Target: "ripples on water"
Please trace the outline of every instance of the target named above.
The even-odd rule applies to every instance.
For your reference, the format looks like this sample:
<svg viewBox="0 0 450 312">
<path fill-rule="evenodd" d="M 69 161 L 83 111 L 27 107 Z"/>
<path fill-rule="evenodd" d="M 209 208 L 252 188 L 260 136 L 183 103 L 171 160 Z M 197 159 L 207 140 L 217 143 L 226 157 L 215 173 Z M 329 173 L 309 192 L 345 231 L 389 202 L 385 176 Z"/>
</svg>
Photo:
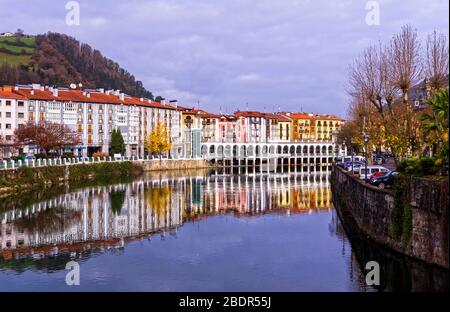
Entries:
<svg viewBox="0 0 450 312">
<path fill-rule="evenodd" d="M 342 227 L 331 202 L 331 194 L 327 174 L 307 175 L 298 174 L 282 175 L 248 175 L 242 176 L 184 172 L 184 177 L 173 173 L 161 175 L 149 175 L 133 182 L 83 188 L 1 211 L 0 240 L 0 290 L 63 290 L 216 291 L 368 291 L 359 261 Z M 70 259 L 80 263 L 81 286 L 68 287 L 65 283 L 65 265 Z"/>
</svg>

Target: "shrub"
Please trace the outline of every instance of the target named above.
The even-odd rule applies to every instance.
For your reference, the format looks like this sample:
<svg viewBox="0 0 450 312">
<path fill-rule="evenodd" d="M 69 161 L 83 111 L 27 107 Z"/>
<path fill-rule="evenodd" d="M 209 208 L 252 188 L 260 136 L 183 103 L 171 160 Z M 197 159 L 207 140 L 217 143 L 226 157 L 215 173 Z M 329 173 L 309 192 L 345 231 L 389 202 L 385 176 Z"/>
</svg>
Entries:
<svg viewBox="0 0 450 312">
<path fill-rule="evenodd" d="M 425 157 L 421 159 L 414 158 L 408 160 L 404 160 L 399 163 L 397 167 L 397 171 L 401 173 L 417 176 L 432 175 L 436 174 L 439 169 L 439 162 L 429 157 Z"/>
<path fill-rule="evenodd" d="M 92 155 L 92 156 L 96 158 L 98 157 L 103 158 L 107 156 L 107 154 L 103 152 L 97 152 Z"/>
</svg>

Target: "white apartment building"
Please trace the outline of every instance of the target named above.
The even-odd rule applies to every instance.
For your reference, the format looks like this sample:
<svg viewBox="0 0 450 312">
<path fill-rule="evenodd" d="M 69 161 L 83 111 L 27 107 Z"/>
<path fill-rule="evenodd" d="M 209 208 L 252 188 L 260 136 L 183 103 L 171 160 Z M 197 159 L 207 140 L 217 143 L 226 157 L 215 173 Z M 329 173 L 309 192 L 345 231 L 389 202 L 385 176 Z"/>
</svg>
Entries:
<svg viewBox="0 0 450 312">
<path fill-rule="evenodd" d="M 108 153 L 111 134 L 113 129 L 120 129 L 126 146 L 126 156 L 144 156 L 144 148 L 145 138 L 159 121 L 165 122 L 173 144 L 169 155 L 174 158 L 183 157 L 185 152 L 182 142 L 181 112 L 174 107 L 163 103 L 154 102 L 148 99 L 131 97 L 117 90 L 92 89 L 78 90 L 80 89 L 57 88 L 34 84 L 30 85 L 5 86 L 0 89 L 0 141 L 4 147 L 13 140 L 14 130 L 21 124 L 31 121 L 37 122 L 46 121 L 65 124 L 80 135 L 82 142 L 79 146 L 73 147 L 70 151 L 76 155 L 89 156 L 96 152 Z M 28 148 L 23 149 L 28 152 Z"/>
</svg>

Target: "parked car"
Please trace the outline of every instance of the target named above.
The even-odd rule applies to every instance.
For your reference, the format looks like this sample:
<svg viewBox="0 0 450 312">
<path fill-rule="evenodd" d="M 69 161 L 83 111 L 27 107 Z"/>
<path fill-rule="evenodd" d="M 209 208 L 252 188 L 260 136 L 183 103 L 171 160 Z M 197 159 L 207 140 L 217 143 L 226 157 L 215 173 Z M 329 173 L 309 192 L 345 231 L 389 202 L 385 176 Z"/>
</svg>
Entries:
<svg viewBox="0 0 450 312">
<path fill-rule="evenodd" d="M 383 175 L 380 175 L 376 177 L 370 181 L 371 184 L 378 187 L 382 189 L 392 187 L 394 180 L 395 175 L 396 175 L 399 173 L 395 170 L 393 170 L 388 172 Z"/>
<path fill-rule="evenodd" d="M 380 166 L 367 166 L 367 179 L 370 179 L 371 175 L 377 172 L 383 172 L 387 173 L 389 171 L 387 168 Z M 361 166 L 359 170 L 359 173 L 360 179 L 365 179 L 366 175 L 366 168 L 365 166 Z"/>
<path fill-rule="evenodd" d="M 27 154 L 24 158 L 28 160 L 31 160 L 37 158 L 32 154 L 28 155 Z"/>
<path fill-rule="evenodd" d="M 354 173 L 358 173 L 357 172 L 362 165 L 364 165 L 364 164 L 359 162 L 355 162 L 354 161 L 353 166 Z M 346 163 L 344 169 L 347 171 L 351 171 L 352 169 L 352 163 L 350 162 L 348 163 Z"/>
<path fill-rule="evenodd" d="M 383 171 L 378 171 L 380 172 L 376 172 L 371 175 L 370 179 L 371 181 L 383 175 L 387 174 L 387 173 Z"/>
</svg>

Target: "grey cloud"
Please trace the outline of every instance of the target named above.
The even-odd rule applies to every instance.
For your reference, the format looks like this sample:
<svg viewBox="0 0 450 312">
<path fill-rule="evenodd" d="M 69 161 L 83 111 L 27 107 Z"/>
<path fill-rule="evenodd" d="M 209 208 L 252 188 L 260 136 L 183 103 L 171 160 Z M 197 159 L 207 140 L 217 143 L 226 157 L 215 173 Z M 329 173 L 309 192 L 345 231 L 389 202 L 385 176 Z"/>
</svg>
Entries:
<svg viewBox="0 0 450 312">
<path fill-rule="evenodd" d="M 176 98 L 186 106 L 196 106 L 198 100 L 202 108 L 218 112 L 220 108 L 231 110 L 245 107 L 247 101 L 252 109 L 304 110 L 345 115 L 348 100 L 345 91 L 348 65 L 366 46 L 380 39 L 386 41 L 406 23 L 414 24 L 423 36 L 434 29 L 448 34 L 448 1 L 413 0 L 406 3 L 390 0 L 379 1 L 381 12 L 381 25 L 369 27 L 365 23 L 365 0 L 317 1 L 285 0 L 281 1 L 263 0 L 167 0 L 131 1 L 114 3 L 110 1 L 81 1 L 81 26 L 71 27 L 64 24 L 64 2 L 48 0 L 40 1 L 24 1 L 0 0 L 0 5 L 9 9 L 0 11 L 1 31 L 13 30 L 19 27 L 30 33 L 41 33 L 49 30 L 68 33 L 98 49 L 135 75 L 149 90 L 168 98 Z"/>
</svg>

